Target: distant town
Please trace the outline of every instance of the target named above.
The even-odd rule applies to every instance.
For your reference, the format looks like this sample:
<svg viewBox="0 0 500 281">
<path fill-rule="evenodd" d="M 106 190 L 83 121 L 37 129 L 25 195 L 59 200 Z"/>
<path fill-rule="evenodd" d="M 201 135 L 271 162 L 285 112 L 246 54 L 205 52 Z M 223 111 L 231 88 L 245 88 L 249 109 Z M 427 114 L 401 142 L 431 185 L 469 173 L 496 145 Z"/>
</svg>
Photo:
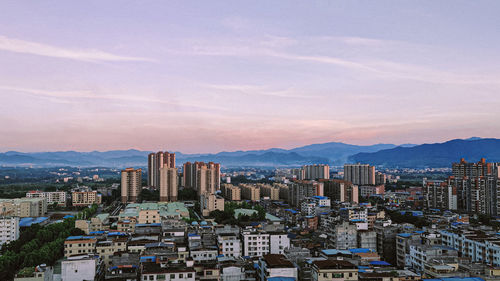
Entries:
<svg viewBox="0 0 500 281">
<path fill-rule="evenodd" d="M 176 163 L 176 153 L 158 152 L 149 154 L 145 168 L 90 168 L 54 167 L 50 168 L 4 167 L 0 169 L 0 212 L 0 280 L 7 280 L 241 280 L 256 281 L 275 280 L 449 280 L 469 280 L 500 280 L 500 192 L 499 163 L 491 163 L 482 158 L 478 163 L 459 158 L 446 169 L 378 169 L 370 164 L 354 163 L 332 168 L 326 164 L 314 164 L 293 168 L 262 169 L 258 168 L 223 168 L 225 163 L 195 162 Z"/>
</svg>

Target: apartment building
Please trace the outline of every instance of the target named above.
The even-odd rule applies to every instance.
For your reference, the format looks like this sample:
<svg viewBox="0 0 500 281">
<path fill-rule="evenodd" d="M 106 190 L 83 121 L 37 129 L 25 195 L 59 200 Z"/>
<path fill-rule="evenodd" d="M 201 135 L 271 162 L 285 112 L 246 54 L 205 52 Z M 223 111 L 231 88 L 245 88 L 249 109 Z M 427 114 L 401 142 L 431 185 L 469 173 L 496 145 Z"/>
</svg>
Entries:
<svg viewBox="0 0 500 281">
<path fill-rule="evenodd" d="M 140 169 L 128 168 L 121 171 L 121 200 L 123 203 L 130 202 L 137 202 L 138 197 L 142 189 L 142 170 Z"/>
<path fill-rule="evenodd" d="M 500 238 L 495 234 L 486 234 L 485 232 L 477 230 L 468 230 L 454 231 L 442 230 L 438 232 L 441 234 L 441 239 L 442 245 L 455 249 L 460 253 L 461 257 L 470 258 L 472 262 L 477 262 L 490 264 L 496 267 L 500 267 Z"/>
<path fill-rule="evenodd" d="M 329 234 L 332 245 L 335 249 L 340 250 L 345 250 L 355 248 L 357 247 L 357 229 L 356 225 L 348 222 L 343 222 L 343 223 L 336 225 L 332 232 Z"/>
<path fill-rule="evenodd" d="M 4 199 L 0 199 L 0 215 L 8 216 L 23 217 L 37 217 L 44 216 L 47 212 L 47 198 L 43 197 L 38 198 L 26 198 Z"/>
<path fill-rule="evenodd" d="M 424 201 L 425 207 L 430 209 L 451 210 L 457 210 L 458 204 L 457 187 L 450 184 L 450 181 L 426 181 L 424 185 L 423 193 L 424 197 Z"/>
<path fill-rule="evenodd" d="M 253 257 L 258 256 L 262 256 L 269 253 L 270 248 L 269 241 L 269 234 L 260 232 L 252 232 L 243 232 L 242 237 L 243 255 Z"/>
<path fill-rule="evenodd" d="M 88 206 L 94 204 L 101 204 L 102 202 L 102 198 L 101 194 L 97 193 L 97 191 L 74 191 L 76 192 L 72 192 L 72 205 L 75 206 Z"/>
<path fill-rule="evenodd" d="M 26 198 L 46 198 L 47 200 L 47 204 L 50 205 L 56 203 L 60 206 L 66 206 L 66 199 L 67 193 L 63 191 L 48 192 L 38 191 L 40 190 L 36 190 L 34 191 L 30 191 L 26 193 Z"/>
<path fill-rule="evenodd" d="M 357 185 L 355 185 L 348 181 L 335 179 L 329 180 L 319 180 L 324 186 L 324 196 L 329 197 L 331 201 L 338 202 L 350 202 L 359 203 L 359 190 Z"/>
<path fill-rule="evenodd" d="M 109 267 L 111 264 L 112 259 L 114 254 L 120 252 L 126 252 L 127 250 L 127 238 L 125 237 L 118 237 L 110 240 L 100 241 L 99 240 L 96 244 L 96 251 L 97 255 L 99 255 L 105 265 Z"/>
<path fill-rule="evenodd" d="M 223 184 L 221 187 L 221 191 L 223 196 L 226 200 L 233 201 L 241 201 L 241 189 L 238 187 L 231 184 Z"/>
<path fill-rule="evenodd" d="M 160 198 L 160 202 L 170 202 L 177 201 L 178 191 L 178 173 L 177 168 L 173 167 L 163 167 L 159 169 L 160 179 L 159 184 Z"/>
<path fill-rule="evenodd" d="M 367 198 L 373 195 L 381 195 L 385 193 L 385 185 L 380 185 L 370 186 L 362 185 L 364 186 L 359 186 L 359 196 L 366 198 Z"/>
<path fill-rule="evenodd" d="M 301 202 L 308 197 L 319 196 L 323 196 L 323 182 L 309 181 L 304 180 L 302 181 L 295 181 L 289 184 L 289 198 L 288 200 L 291 205 L 295 207 L 300 207 Z"/>
<path fill-rule="evenodd" d="M 287 234 L 286 233 L 278 232 L 268 232 L 269 236 L 269 246 L 270 244 L 269 253 L 272 254 L 284 254 L 286 250 L 290 248 L 290 239 L 289 239 Z"/>
<path fill-rule="evenodd" d="M 368 164 L 344 164 L 344 180 L 348 181 L 356 185 L 376 185 L 376 178 L 375 167 Z"/>
<path fill-rule="evenodd" d="M 226 257 L 232 257 L 237 258 L 241 256 L 242 255 L 241 242 L 239 238 L 239 235 L 234 233 L 220 233 L 217 237 L 217 243 L 219 250 L 219 254 L 223 255 Z"/>
<path fill-rule="evenodd" d="M 257 184 L 257 188 L 258 186 L 260 189 L 260 195 L 263 197 L 267 197 L 271 200 L 276 201 L 280 199 L 280 187 L 276 185 L 262 184 Z"/>
<path fill-rule="evenodd" d="M 88 280 L 101 280 L 105 273 L 106 269 L 102 261 L 99 256 L 95 255 L 80 255 L 76 256 L 68 257 L 61 261 L 61 280 L 81 281 Z"/>
<path fill-rule="evenodd" d="M 306 165 L 301 168 L 304 170 L 304 179 L 309 180 L 329 179 L 330 177 L 330 170 L 329 165 L 323 164 L 317 164 L 315 165 Z"/>
<path fill-rule="evenodd" d="M 183 166 L 183 186 L 186 188 L 192 188 L 196 190 L 199 195 L 206 193 L 212 194 L 213 193 L 220 189 L 220 164 L 211 162 L 206 163 L 202 162 L 186 162 Z"/>
<path fill-rule="evenodd" d="M 19 217 L 1 217 L 0 220 L 0 249 L 3 244 L 4 244 L 18 239 L 20 234 L 19 227 L 19 221 L 20 221 Z"/>
<path fill-rule="evenodd" d="M 207 216 L 213 211 L 217 210 L 224 211 L 224 198 L 220 196 L 213 194 L 209 194 L 205 193 L 200 195 L 200 208 L 203 216 Z"/>
<path fill-rule="evenodd" d="M 322 196 L 315 196 L 311 197 L 308 197 L 303 200 L 301 204 L 301 212 L 306 216 L 316 216 L 320 213 L 324 211 L 326 211 L 330 209 L 330 200 L 328 197 Z"/>
<path fill-rule="evenodd" d="M 175 168 L 176 166 L 175 157 L 175 153 L 164 152 L 160 151 L 161 152 L 151 153 L 148 156 L 148 178 L 147 182 L 148 186 L 159 188 L 160 186 L 160 169 L 165 167 L 168 168 Z"/>
<path fill-rule="evenodd" d="M 252 201 L 260 201 L 260 188 L 255 185 L 247 184 L 240 184 L 241 192 L 243 200 L 244 199 Z"/>
</svg>

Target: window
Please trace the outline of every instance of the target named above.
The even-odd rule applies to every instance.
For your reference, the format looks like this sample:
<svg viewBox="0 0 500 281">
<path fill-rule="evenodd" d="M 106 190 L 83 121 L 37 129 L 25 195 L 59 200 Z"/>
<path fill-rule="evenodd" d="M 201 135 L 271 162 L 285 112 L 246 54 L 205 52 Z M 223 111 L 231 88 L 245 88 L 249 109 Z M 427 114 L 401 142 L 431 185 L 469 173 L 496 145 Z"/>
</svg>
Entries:
<svg viewBox="0 0 500 281">
<path fill-rule="evenodd" d="M 170 274 L 170 279 L 175 279 L 175 274 Z"/>
<path fill-rule="evenodd" d="M 183 274 L 179 274 L 179 278 L 183 278 Z"/>
<path fill-rule="evenodd" d="M 188 278 L 192 278 L 192 273 L 188 273 L 187 276 Z"/>
<path fill-rule="evenodd" d="M 158 275 L 157 276 L 157 280 L 165 280 L 166 279 L 166 275 L 162 274 Z"/>
<path fill-rule="evenodd" d="M 149 278 L 149 280 L 154 280 L 154 275 L 150 275 Z"/>
</svg>

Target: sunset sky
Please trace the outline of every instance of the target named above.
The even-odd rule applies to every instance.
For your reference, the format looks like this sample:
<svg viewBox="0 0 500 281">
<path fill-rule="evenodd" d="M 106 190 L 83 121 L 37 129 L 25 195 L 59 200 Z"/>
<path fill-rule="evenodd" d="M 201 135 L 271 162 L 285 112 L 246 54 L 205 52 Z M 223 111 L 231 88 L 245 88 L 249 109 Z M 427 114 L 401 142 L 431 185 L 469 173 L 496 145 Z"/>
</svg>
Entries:
<svg viewBox="0 0 500 281">
<path fill-rule="evenodd" d="M 439 142 L 454 138 L 483 137 L 500 137 L 500 1 L 181 1 L 5 1 L 0 1 L 0 150 L 36 151 L 136 149 L 181 151 L 186 153 L 294 147 L 314 143 L 337 141 L 355 144 Z"/>
</svg>

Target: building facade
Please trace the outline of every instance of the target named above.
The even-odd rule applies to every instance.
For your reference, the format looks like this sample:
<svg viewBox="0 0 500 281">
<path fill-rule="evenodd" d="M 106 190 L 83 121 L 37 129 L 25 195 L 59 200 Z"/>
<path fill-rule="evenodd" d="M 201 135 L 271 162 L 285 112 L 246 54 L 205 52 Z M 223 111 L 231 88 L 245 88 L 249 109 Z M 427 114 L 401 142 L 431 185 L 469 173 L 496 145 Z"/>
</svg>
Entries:
<svg viewBox="0 0 500 281">
<path fill-rule="evenodd" d="M 130 202 L 137 202 L 138 197 L 141 191 L 142 183 L 142 170 L 140 169 L 128 168 L 121 171 L 121 200 L 123 203 Z"/>
</svg>

